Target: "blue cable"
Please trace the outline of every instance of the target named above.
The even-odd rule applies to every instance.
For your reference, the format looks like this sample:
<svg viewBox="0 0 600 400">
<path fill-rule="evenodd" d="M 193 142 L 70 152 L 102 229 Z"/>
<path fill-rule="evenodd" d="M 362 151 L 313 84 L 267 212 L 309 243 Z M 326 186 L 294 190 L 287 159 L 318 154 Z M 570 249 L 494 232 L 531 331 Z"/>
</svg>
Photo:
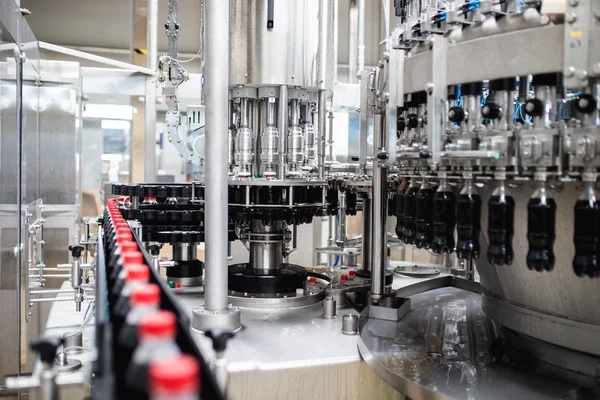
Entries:
<svg viewBox="0 0 600 400">
<path fill-rule="evenodd" d="M 335 263 L 334 261 L 333 267 L 336 267 L 338 264 L 340 260 L 340 255 L 337 255 L 336 258 Z"/>
<path fill-rule="evenodd" d="M 456 103 L 457 107 L 462 107 L 462 103 L 461 86 L 459 83 L 456 88 Z"/>
</svg>

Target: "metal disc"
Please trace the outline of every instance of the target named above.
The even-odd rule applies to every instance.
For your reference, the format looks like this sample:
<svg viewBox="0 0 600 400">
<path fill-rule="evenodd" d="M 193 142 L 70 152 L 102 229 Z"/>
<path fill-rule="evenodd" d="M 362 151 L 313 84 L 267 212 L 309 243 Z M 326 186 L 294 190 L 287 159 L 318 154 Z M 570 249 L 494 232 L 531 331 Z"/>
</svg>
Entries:
<svg viewBox="0 0 600 400">
<path fill-rule="evenodd" d="M 406 262 L 394 268 L 394 273 L 398 275 L 406 276 L 416 278 L 421 278 L 432 277 L 440 274 L 441 270 L 443 266 L 434 264 L 430 264 L 410 263 Z"/>
</svg>

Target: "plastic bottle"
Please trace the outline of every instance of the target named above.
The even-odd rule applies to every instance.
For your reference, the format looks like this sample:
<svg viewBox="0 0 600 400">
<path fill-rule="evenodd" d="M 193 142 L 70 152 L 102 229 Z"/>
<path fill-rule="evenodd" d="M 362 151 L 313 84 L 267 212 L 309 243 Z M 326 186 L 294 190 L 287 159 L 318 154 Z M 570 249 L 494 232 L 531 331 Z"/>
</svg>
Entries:
<svg viewBox="0 0 600 400">
<path fill-rule="evenodd" d="M 417 248 L 430 248 L 433 237 L 433 201 L 434 189 L 427 180 L 424 180 L 415 197 L 415 223 L 416 227 L 415 240 L 415 244 Z"/>
<path fill-rule="evenodd" d="M 549 197 L 546 187 L 546 181 L 538 181 L 537 187 L 528 203 L 528 226 L 527 237 L 529 245 L 527 256 L 527 267 L 539 271 L 545 270 L 550 271 L 554 268 L 555 260 L 553 249 L 555 238 L 556 204 L 553 198 Z"/>
<path fill-rule="evenodd" d="M 419 187 L 416 181 L 413 179 L 403 195 L 403 221 L 402 234 L 404 243 L 413 245 L 416 231 L 415 218 L 416 203 L 415 205 L 417 191 Z"/>
<path fill-rule="evenodd" d="M 144 317 L 158 311 L 160 302 L 160 290 L 158 286 L 154 284 L 148 284 L 133 290 L 130 299 L 131 308 L 126 317 L 125 322 L 118 332 L 114 331 L 113 340 L 116 344 L 114 353 L 114 361 L 115 375 L 118 389 L 122 388 L 125 383 L 125 375 L 127 366 L 138 343 L 138 336 L 139 324 Z"/>
<path fill-rule="evenodd" d="M 472 180 L 467 180 L 459 195 L 457 205 L 457 256 L 461 259 L 467 259 L 471 257 L 478 260 L 480 254 L 479 237 L 481 226 L 480 220 L 481 214 L 481 198 L 475 189 Z"/>
<path fill-rule="evenodd" d="M 403 233 L 402 233 L 404 221 L 404 213 L 403 208 L 404 194 L 408 187 L 408 182 L 404 179 L 396 194 L 394 197 L 395 204 L 395 208 L 396 224 L 395 231 L 398 239 L 403 240 Z"/>
<path fill-rule="evenodd" d="M 130 310 L 130 298 L 133 291 L 137 288 L 148 284 L 150 275 L 149 268 L 143 264 L 126 264 L 123 269 L 123 273 L 126 274 L 120 291 L 116 293 L 111 309 L 112 322 L 118 331 L 124 322 L 127 315 Z"/>
<path fill-rule="evenodd" d="M 158 311 L 144 316 L 140 322 L 138 334 L 139 343 L 134 352 L 131 360 L 127 368 L 125 381 L 127 395 L 123 398 L 128 398 L 143 399 L 148 398 L 148 392 L 149 384 L 148 373 L 150 365 L 158 361 L 171 359 L 180 354 L 180 350 L 175 341 L 177 326 L 175 314 L 169 311 Z"/>
<path fill-rule="evenodd" d="M 594 188 L 594 182 L 586 182 L 584 189 L 578 199 L 574 208 L 574 235 L 575 255 L 573 261 L 573 268 L 577 276 L 582 276 L 587 275 L 591 277 L 595 277 L 600 275 L 599 267 L 600 247 L 600 204 Z"/>
<path fill-rule="evenodd" d="M 500 180 L 497 187 L 490 198 L 488 205 L 488 227 L 489 245 L 487 254 L 490 264 L 495 265 L 508 265 L 512 264 L 514 254 L 512 245 L 512 241 L 514 233 L 514 216 L 515 202 L 512 196 L 507 193 L 504 180 Z"/>
<path fill-rule="evenodd" d="M 149 391 L 151 400 L 198 400 L 200 393 L 200 369 L 198 361 L 190 355 L 182 354 L 180 356 L 158 361 L 151 364 L 149 370 Z"/>
<path fill-rule="evenodd" d="M 123 266 L 130 264 L 134 264 L 143 265 L 144 261 L 142 253 L 138 251 L 134 251 L 132 252 L 123 252 L 119 261 L 109 275 L 109 300 L 114 304 L 118 295 L 122 288 L 126 278 L 126 271 Z"/>
<path fill-rule="evenodd" d="M 440 254 L 449 254 L 453 252 L 455 246 L 454 233 L 456 222 L 456 199 L 451 187 L 448 185 L 447 180 L 444 179 L 433 197 L 433 211 L 432 215 L 433 233 L 433 238 L 431 243 L 431 247 L 434 252 Z"/>
</svg>

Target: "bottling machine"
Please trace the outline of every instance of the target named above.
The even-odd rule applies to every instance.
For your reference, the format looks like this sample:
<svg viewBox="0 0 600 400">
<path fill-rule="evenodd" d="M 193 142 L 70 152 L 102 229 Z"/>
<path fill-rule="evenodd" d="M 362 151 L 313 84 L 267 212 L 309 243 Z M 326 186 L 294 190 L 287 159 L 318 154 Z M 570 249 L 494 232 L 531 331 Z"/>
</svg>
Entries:
<svg viewBox="0 0 600 400">
<path fill-rule="evenodd" d="M 376 67 L 360 70 L 360 151 L 343 170 L 325 160 L 327 121 L 333 86 L 333 1 L 303 0 L 283 4 L 268 0 L 206 0 L 206 172 L 202 179 L 186 184 L 143 183 L 114 185 L 110 219 L 126 219 L 157 281 L 162 269 L 176 296 L 166 298 L 191 315 L 192 334 L 182 336 L 188 353 L 200 354 L 207 341 L 201 333 L 216 329 L 237 333 L 230 346 L 230 395 L 241 398 L 322 396 L 330 398 L 496 399 L 513 398 L 599 398 L 598 376 L 600 315 L 595 306 L 600 270 L 600 203 L 597 197 L 600 150 L 600 10 L 595 1 L 398 0 L 393 6 L 400 23 L 380 45 L 381 59 Z M 335 246 L 317 251 L 344 256 L 344 270 L 318 270 L 286 262 L 297 236 L 296 227 L 317 217 L 338 215 Z M 159 79 L 169 107 L 167 123 L 171 140 L 187 160 L 197 156 L 181 141 L 183 119 L 178 106 L 177 89 L 188 77 L 177 57 L 177 0 L 170 0 L 166 27 L 170 52 L 159 61 Z M 402 268 L 388 260 L 388 241 L 445 260 L 446 266 Z M 239 240 L 248 248 L 248 262 L 228 265 L 228 242 Z M 363 212 L 362 237 L 346 237 L 346 216 Z M 174 247 L 170 261 L 159 259 L 159 248 L 166 242 Z M 205 242 L 205 262 L 198 261 L 197 244 Z M 105 225 L 105 251 L 114 245 Z M 369 157 L 368 135 L 372 130 L 373 150 Z"/>
</svg>

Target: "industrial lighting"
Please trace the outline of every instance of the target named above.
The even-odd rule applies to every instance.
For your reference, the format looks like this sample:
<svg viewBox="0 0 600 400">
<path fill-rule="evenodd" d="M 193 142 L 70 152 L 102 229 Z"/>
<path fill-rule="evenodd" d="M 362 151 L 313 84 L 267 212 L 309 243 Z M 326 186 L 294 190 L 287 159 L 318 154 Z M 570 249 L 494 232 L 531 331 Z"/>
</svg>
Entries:
<svg viewBox="0 0 600 400">
<path fill-rule="evenodd" d="M 86 104 L 82 114 L 83 118 L 111 119 L 122 120 L 132 120 L 134 111 L 132 105 L 120 105 L 98 104 Z"/>
<path fill-rule="evenodd" d="M 125 120 L 111 119 L 103 119 L 101 122 L 101 128 L 103 129 L 120 130 L 129 130 L 131 126 L 130 122 Z"/>
</svg>

